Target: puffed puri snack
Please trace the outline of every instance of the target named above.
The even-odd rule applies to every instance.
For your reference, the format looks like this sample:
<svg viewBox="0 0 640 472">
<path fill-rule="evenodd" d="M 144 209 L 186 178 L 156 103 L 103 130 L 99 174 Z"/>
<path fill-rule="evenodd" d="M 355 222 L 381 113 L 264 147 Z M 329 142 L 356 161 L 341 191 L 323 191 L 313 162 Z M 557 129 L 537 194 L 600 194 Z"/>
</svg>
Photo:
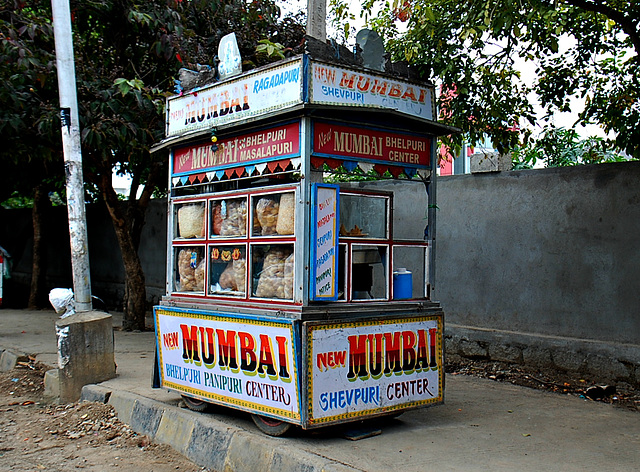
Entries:
<svg viewBox="0 0 640 472">
<path fill-rule="evenodd" d="M 278 219 L 279 207 L 279 201 L 272 197 L 263 197 L 258 200 L 255 210 L 255 215 L 262 229 L 261 232 L 262 236 L 276 234 L 276 228 Z"/>
<path fill-rule="evenodd" d="M 178 210 L 178 221 L 179 237 L 184 238 L 200 238 L 204 236 L 204 205 L 199 204 L 182 205 Z"/>
<path fill-rule="evenodd" d="M 294 234 L 295 222 L 295 193 L 286 193 L 281 196 L 276 229 L 277 234 L 282 235 Z"/>
<path fill-rule="evenodd" d="M 286 295 L 289 290 L 285 290 L 285 261 L 291 254 L 291 250 L 287 248 L 277 247 L 272 247 L 265 255 L 263 263 L 263 267 L 259 277 L 255 295 L 262 298 L 276 298 L 281 299 L 290 298 Z"/>
<path fill-rule="evenodd" d="M 244 235 L 246 230 L 246 219 L 247 215 L 246 202 L 245 200 L 227 200 L 225 206 L 226 211 L 222 211 L 222 221 L 219 235 L 227 236 L 235 236 Z"/>
</svg>

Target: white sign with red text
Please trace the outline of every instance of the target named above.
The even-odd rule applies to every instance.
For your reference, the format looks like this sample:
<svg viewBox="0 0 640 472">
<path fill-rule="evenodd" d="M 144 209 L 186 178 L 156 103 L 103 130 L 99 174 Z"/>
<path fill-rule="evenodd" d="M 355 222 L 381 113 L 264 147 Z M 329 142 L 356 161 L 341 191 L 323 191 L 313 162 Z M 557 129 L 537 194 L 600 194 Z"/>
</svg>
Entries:
<svg viewBox="0 0 640 472">
<path fill-rule="evenodd" d="M 178 96 L 171 97 L 167 100 L 166 125 L 166 137 L 175 136 L 191 131 L 210 128 L 223 124 L 240 121 L 249 117 L 260 116 L 302 102 L 302 62 L 298 60 L 283 65 L 226 81 Z"/>
<path fill-rule="evenodd" d="M 441 402 L 443 389 L 442 318 L 438 315 L 397 319 L 381 319 L 363 322 L 315 324 L 307 324 L 307 339 L 309 379 L 309 424 L 316 424 L 363 416 L 379 412 Z"/>
<path fill-rule="evenodd" d="M 386 77 L 364 72 L 341 68 L 321 63 L 311 62 L 311 77 L 312 81 L 310 103 L 350 106 L 369 106 L 382 108 L 393 109 L 408 115 L 430 120 L 434 120 L 434 97 L 432 88 L 405 81 L 390 79 Z"/>
<path fill-rule="evenodd" d="M 288 419 L 299 419 L 297 370 L 295 362 L 292 324 L 238 318 L 221 315 L 202 314 L 162 308 L 156 308 L 156 332 L 162 385 L 205 400 L 209 399 L 251 411 L 255 410 Z"/>
</svg>

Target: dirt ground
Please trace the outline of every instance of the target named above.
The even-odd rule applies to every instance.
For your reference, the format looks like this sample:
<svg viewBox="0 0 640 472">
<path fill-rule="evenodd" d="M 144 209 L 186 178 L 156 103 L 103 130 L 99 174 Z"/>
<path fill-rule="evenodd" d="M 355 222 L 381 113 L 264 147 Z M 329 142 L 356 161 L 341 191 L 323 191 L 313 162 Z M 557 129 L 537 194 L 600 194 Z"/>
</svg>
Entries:
<svg viewBox="0 0 640 472">
<path fill-rule="evenodd" d="M 549 369 L 545 370 L 535 370 L 518 365 L 492 361 L 467 359 L 456 356 L 450 356 L 447 360 L 446 372 L 452 375 L 471 375 L 501 382 L 508 382 L 515 385 L 569 395 L 609 404 L 613 406 L 640 412 L 640 390 L 628 384 L 620 383 L 613 385 L 608 385 L 595 379 L 591 379 L 574 374 Z"/>
<path fill-rule="evenodd" d="M 137 434 L 117 419 L 114 411 L 109 405 L 88 402 L 63 405 L 49 404 L 43 398 L 43 376 L 48 367 L 32 361 L 19 363 L 13 371 L 0 373 L 0 471 L 67 471 L 77 469 L 99 472 L 121 470 L 141 472 L 165 472 L 178 470 L 182 472 L 208 471 L 191 462 L 167 446 L 152 444 L 148 437 Z M 606 386 L 593 381 L 552 371 L 534 371 L 518 366 L 495 362 L 460 359 L 448 359 L 447 372 L 453 375 L 472 375 L 532 388 L 542 389 L 566 395 L 573 395 L 640 412 L 640 391 L 628 385 Z"/>
<path fill-rule="evenodd" d="M 137 434 L 117 419 L 112 407 L 104 404 L 87 402 L 62 405 L 48 404 L 43 398 L 43 377 L 48 367 L 31 361 L 19 363 L 13 371 L 0 373 L 0 471 L 67 471 L 71 470 L 156 472 L 181 471 L 192 472 L 209 470 L 200 467 L 174 451 L 169 446 L 152 444 L 148 437 Z"/>
</svg>

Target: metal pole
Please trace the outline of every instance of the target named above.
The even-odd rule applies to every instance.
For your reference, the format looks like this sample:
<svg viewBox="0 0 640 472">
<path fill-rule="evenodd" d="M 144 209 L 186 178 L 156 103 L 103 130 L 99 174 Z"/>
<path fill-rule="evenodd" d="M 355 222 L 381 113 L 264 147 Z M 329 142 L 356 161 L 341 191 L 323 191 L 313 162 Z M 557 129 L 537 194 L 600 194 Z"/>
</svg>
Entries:
<svg viewBox="0 0 640 472">
<path fill-rule="evenodd" d="M 438 159 L 436 143 L 436 137 L 432 137 L 431 142 L 431 170 L 428 187 L 428 240 L 430 248 L 429 257 L 429 279 L 431 292 L 430 293 L 430 300 L 435 301 L 436 291 L 436 228 L 437 192 L 437 179 Z"/>
<path fill-rule="evenodd" d="M 307 0 L 307 27 L 306 34 L 324 42 L 326 39 L 326 23 L 327 17 L 326 0 Z"/>
<path fill-rule="evenodd" d="M 86 225 L 80 133 L 72 36 L 69 0 L 52 0 L 52 7 L 54 30 L 62 128 L 62 137 L 66 180 L 67 202 L 72 264 L 74 294 L 76 311 L 80 312 L 92 310 L 90 275 Z"/>
</svg>

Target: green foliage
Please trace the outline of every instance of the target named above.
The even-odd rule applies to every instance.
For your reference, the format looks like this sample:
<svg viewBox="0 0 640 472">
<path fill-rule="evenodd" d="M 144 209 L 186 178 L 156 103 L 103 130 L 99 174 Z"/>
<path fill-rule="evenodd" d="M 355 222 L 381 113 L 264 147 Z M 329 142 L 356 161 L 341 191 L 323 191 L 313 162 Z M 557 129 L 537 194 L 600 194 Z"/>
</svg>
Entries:
<svg viewBox="0 0 640 472">
<path fill-rule="evenodd" d="M 607 131 L 616 133 L 615 145 L 630 155 L 640 157 L 640 89 L 638 85 L 640 44 L 640 4 L 634 1 L 612 0 L 567 0 L 563 2 L 540 0 L 489 0 L 480 2 L 471 0 L 396 0 L 393 4 L 371 0 L 380 13 L 368 23 L 383 36 L 394 60 L 408 60 L 424 78 L 443 86 L 439 104 L 443 121 L 463 129 L 472 143 L 486 134 L 492 138 L 495 147 L 502 152 L 511 150 L 530 136 L 528 125 L 536 120 L 532 103 L 535 97 L 548 114 L 570 110 L 570 99 L 576 95 L 586 100 L 586 106 L 579 116 L 580 124 L 598 123 Z M 522 63 L 530 63 L 537 76 L 521 77 Z M 403 32 L 397 27 L 402 22 Z"/>
<path fill-rule="evenodd" d="M 525 169 L 532 168 L 538 163 L 542 163 L 546 167 L 556 167 L 573 166 L 583 164 L 592 164 L 606 162 L 618 162 L 628 160 L 624 156 L 612 149 L 604 139 L 596 137 L 591 137 L 587 139 L 580 139 L 578 134 L 574 129 L 554 128 L 550 127 L 546 129 L 538 140 L 525 146 L 514 149 L 512 153 L 514 169 Z"/>
<path fill-rule="evenodd" d="M 6 209 L 33 208 L 33 198 L 27 197 L 22 196 L 18 191 L 14 191 L 11 196 L 11 197 L 0 203 L 0 206 Z"/>
<path fill-rule="evenodd" d="M 323 169 L 325 173 L 323 180 L 326 183 L 354 182 L 357 181 L 374 181 L 392 177 L 387 171 L 382 177 L 374 170 L 372 168 L 368 173 L 364 173 L 359 167 L 352 172 L 347 171 L 343 165 L 334 170 L 330 168 L 327 164 L 323 164 Z"/>
<path fill-rule="evenodd" d="M 279 43 L 275 43 L 265 39 L 266 40 L 260 40 L 259 44 L 256 48 L 256 52 L 259 57 L 263 55 L 271 59 L 285 59 L 285 49 L 283 45 Z"/>
<path fill-rule="evenodd" d="M 149 155 L 149 147 L 164 136 L 164 103 L 173 86 L 173 77 L 181 67 L 195 68 L 197 63 L 213 63 L 220 37 L 235 31 L 246 68 L 266 63 L 283 56 L 299 43 L 304 34 L 303 26 L 293 17 L 278 21 L 280 11 L 273 0 L 246 1 L 242 0 L 102 0 L 89 2 L 71 1 L 78 98 L 85 179 L 94 184 L 94 189 L 104 189 L 114 167 L 133 176 L 132 197 L 140 186 L 150 182 L 152 191 L 163 193 L 168 178 L 150 170 L 161 165 L 166 170 L 166 154 Z M 4 166 L 5 174 L 11 169 L 26 180 L 23 190 L 29 191 L 42 177 L 40 172 L 18 172 L 29 162 L 35 167 L 54 167 L 60 179 L 64 178 L 61 164 L 61 143 L 54 41 L 50 0 L 33 0 L 27 3 L 16 1 L 2 2 L 0 13 L 0 72 L 4 85 L 0 90 L 0 135 L 4 144 L 0 157 L 3 163 L 11 162 L 15 167 Z M 260 40 L 271 49 L 264 56 L 255 51 Z"/>
<path fill-rule="evenodd" d="M 144 279 L 136 250 L 144 220 L 144 214 L 149 197 L 166 192 L 167 174 L 167 154 L 162 152 L 150 154 L 148 149 L 164 136 L 164 104 L 174 85 L 173 79 L 181 67 L 195 69 L 198 64 L 213 64 L 220 38 L 234 31 L 247 68 L 269 62 L 273 57 L 259 57 L 255 49 L 261 39 L 282 44 L 285 50 L 299 44 L 305 31 L 294 17 L 279 22 L 279 9 L 273 0 L 71 0 L 71 11 L 81 135 L 83 168 L 87 199 L 104 199 L 111 213 L 126 268 L 125 326 L 144 329 Z M 28 196 L 44 178 L 64 182 L 54 41 L 50 0 L 6 0 L 0 3 L 0 77 L 4 83 L 0 90 L 0 135 L 3 145 L 0 149 L 0 201 L 4 201 L 15 191 Z M 133 177 L 127 205 L 119 204 L 111 182 L 113 168 Z"/>
</svg>

